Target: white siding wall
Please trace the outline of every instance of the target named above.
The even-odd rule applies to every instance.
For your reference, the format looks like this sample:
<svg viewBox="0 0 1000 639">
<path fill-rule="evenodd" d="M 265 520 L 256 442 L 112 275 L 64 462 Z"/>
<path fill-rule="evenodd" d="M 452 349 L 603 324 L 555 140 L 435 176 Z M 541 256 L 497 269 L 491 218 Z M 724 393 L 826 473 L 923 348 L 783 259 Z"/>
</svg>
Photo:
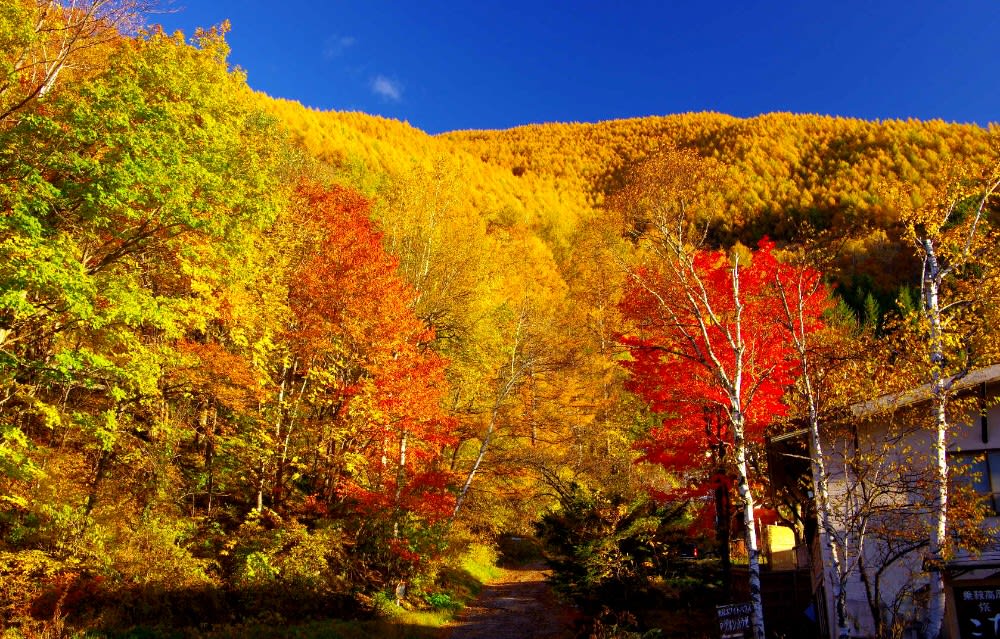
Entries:
<svg viewBox="0 0 1000 639">
<path fill-rule="evenodd" d="M 929 462 L 931 435 L 927 430 L 905 425 L 907 421 L 913 423 L 924 416 L 918 412 L 927 410 L 924 404 L 898 413 L 896 417 L 874 421 L 859 427 L 858 446 L 869 452 L 882 480 L 902 472 L 919 473 L 930 467 Z M 852 437 L 848 432 L 835 433 L 827 432 L 829 438 L 827 463 L 830 474 L 829 483 L 833 519 L 842 528 L 847 527 L 854 514 L 848 502 L 848 492 L 856 486 L 857 477 L 845 475 L 843 453 L 853 454 Z M 1000 449 L 1000 406 L 995 406 L 988 411 L 988 441 L 984 443 L 979 415 L 971 415 L 953 428 L 951 451 L 974 451 L 992 448 Z M 883 605 L 892 607 L 894 598 L 903 593 L 911 593 L 925 585 L 926 581 L 922 576 L 922 551 L 911 553 L 885 571 L 882 580 Z M 852 635 L 860 637 L 873 636 L 874 626 L 864 586 L 855 568 L 847 584 L 848 613 L 852 616 Z M 884 495 L 876 502 L 890 511 L 894 507 L 909 510 L 923 506 L 918 495 L 897 493 Z M 886 549 L 870 536 L 865 547 L 867 562 L 871 567 L 879 561 L 878 554 Z M 918 617 L 922 611 L 904 607 L 903 614 Z M 991 397 L 1000 392 L 1000 384 L 989 388 Z M 834 603 L 831 599 L 827 604 L 830 617 L 834 615 Z M 911 519 L 909 526 L 919 528 L 923 525 Z M 856 539 L 849 543 L 853 550 L 857 548 Z M 894 437 L 897 441 L 888 444 Z"/>
</svg>

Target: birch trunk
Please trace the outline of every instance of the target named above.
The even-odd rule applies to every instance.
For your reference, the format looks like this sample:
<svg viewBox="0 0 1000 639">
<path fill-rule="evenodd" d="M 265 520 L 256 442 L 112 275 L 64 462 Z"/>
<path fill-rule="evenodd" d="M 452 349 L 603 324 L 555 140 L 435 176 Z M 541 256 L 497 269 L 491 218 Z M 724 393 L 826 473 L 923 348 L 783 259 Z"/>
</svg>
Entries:
<svg viewBox="0 0 1000 639">
<path fill-rule="evenodd" d="M 393 528 L 393 539 L 399 539 L 399 516 L 403 485 L 405 481 L 405 471 L 407 451 L 408 433 L 404 427 L 401 431 L 399 443 L 399 455 L 396 476 L 396 484 L 394 497 Z"/>
<path fill-rule="evenodd" d="M 502 369 L 498 377 L 503 383 L 498 386 L 498 390 L 491 409 L 489 422 L 474 463 L 470 470 L 459 494 L 452 514 L 448 521 L 449 527 L 457 516 L 465 500 L 473 480 L 480 466 L 484 459 L 494 434 L 503 404 L 510 395 L 526 378 L 530 378 L 531 372 L 530 361 L 524 358 L 523 347 L 524 337 L 523 333 L 528 319 L 528 307 L 526 303 L 522 305 L 515 333 L 509 361 Z M 501 374 L 506 370 L 506 375 Z"/>
<path fill-rule="evenodd" d="M 284 498 L 285 471 L 287 464 L 291 437 L 299 406 L 306 390 L 309 377 L 307 373 L 303 378 L 301 386 L 287 417 L 287 424 L 284 429 L 284 434 L 280 456 L 275 472 L 274 486 L 272 490 L 273 500 L 272 507 L 276 507 L 282 503 Z M 297 371 L 297 359 L 293 364 L 290 379 L 294 377 Z M 279 421 L 275 437 L 281 438 L 281 422 Z M 310 359 L 310 368 L 314 361 Z M 290 393 L 295 391 L 291 388 Z"/>
<path fill-rule="evenodd" d="M 936 639 L 940 634 L 944 615 L 946 595 L 944 585 L 943 552 L 946 539 L 948 499 L 947 490 L 948 467 L 947 462 L 947 435 L 948 425 L 946 412 L 949 389 L 943 378 L 944 352 L 939 294 L 942 275 L 933 240 L 926 238 L 921 242 L 924 254 L 923 291 L 923 312 L 929 324 L 931 349 L 929 354 L 932 380 L 934 435 L 932 447 L 936 487 L 929 543 L 929 596 L 927 624 L 925 630 L 925 639 Z"/>
<path fill-rule="evenodd" d="M 846 575 L 833 535 L 836 529 L 830 518 L 830 501 L 826 466 L 815 403 L 810 401 L 809 430 L 809 440 L 813 479 L 813 485 L 819 522 L 820 548 L 821 560 L 824 567 L 824 585 L 834 602 L 835 612 L 836 635 L 841 639 L 847 639 L 849 632 L 847 619 L 846 592 L 844 585 Z"/>
<path fill-rule="evenodd" d="M 496 413 L 491 418 L 487 431 L 485 434 L 475 461 L 459 494 L 457 497 L 455 507 L 449 521 L 449 525 L 456 518 L 463 504 L 472 482 L 484 458 L 490 443 L 495 427 Z"/>
<path fill-rule="evenodd" d="M 745 526 L 745 542 L 749 560 L 748 569 L 750 600 L 752 611 L 751 619 L 753 639 L 765 639 L 764 617 L 762 604 L 759 549 L 755 527 L 754 508 L 754 500 L 748 484 L 748 470 L 743 425 L 743 415 L 737 411 L 731 418 L 734 431 L 734 437 L 737 474 L 737 490 L 743 504 L 743 518 Z"/>
<path fill-rule="evenodd" d="M 831 511 L 825 454 L 819 426 L 819 417 L 816 396 L 812 383 L 805 346 L 804 330 L 798 337 L 799 343 L 799 354 L 802 365 L 802 380 L 808 405 L 809 427 L 809 445 L 813 484 L 819 527 L 820 550 L 825 590 L 829 593 L 834 602 L 835 612 L 836 636 L 842 639 L 847 639 L 849 632 L 847 614 L 845 581 L 847 576 L 846 565 L 841 563 L 841 558 L 834 537 L 836 527 L 831 520 Z M 798 325 L 802 326 L 801 308 Z"/>
<path fill-rule="evenodd" d="M 800 365 L 802 390 L 808 409 L 809 448 L 814 496 L 819 526 L 819 546 L 823 571 L 824 590 L 834 602 L 835 616 L 831 621 L 836 625 L 831 630 L 841 639 L 849 637 L 845 585 L 847 574 L 846 564 L 842 564 L 834 536 L 836 528 L 831 519 L 831 512 L 826 461 L 820 430 L 817 392 L 813 385 L 805 324 L 805 293 L 803 279 L 800 275 L 797 284 L 794 311 L 780 280 L 778 286 Z M 818 279 L 814 286 L 821 285 Z"/>
<path fill-rule="evenodd" d="M 278 397 L 277 408 L 277 415 L 275 421 L 275 437 L 276 441 L 281 441 L 281 436 L 286 385 L 288 377 L 289 367 L 286 361 L 282 366 L 281 380 Z M 260 514 L 263 510 L 263 499 L 266 483 L 269 453 L 265 451 L 261 463 L 259 472 L 260 474 L 257 490 L 256 505 L 256 511 Z"/>
<path fill-rule="evenodd" d="M 755 527 L 754 502 L 749 486 L 746 453 L 743 382 L 746 347 L 742 332 L 743 302 L 741 295 L 740 259 L 737 253 L 732 264 L 731 281 L 733 299 L 735 306 L 735 319 L 732 332 L 727 335 L 728 343 L 733 352 L 735 365 L 730 383 L 726 383 L 730 402 L 730 422 L 733 433 L 738 479 L 738 491 L 744 506 L 745 540 L 748 556 L 748 575 L 752 614 L 751 620 L 753 639 L 765 639 L 765 630 L 761 590 L 759 551 Z M 717 358 L 713 357 L 720 379 L 726 380 L 725 370 Z M 706 295 L 703 303 L 710 316 L 715 316 Z M 699 322 L 704 333 L 704 318 L 700 318 Z M 706 343 L 710 343 L 705 332 Z"/>
</svg>

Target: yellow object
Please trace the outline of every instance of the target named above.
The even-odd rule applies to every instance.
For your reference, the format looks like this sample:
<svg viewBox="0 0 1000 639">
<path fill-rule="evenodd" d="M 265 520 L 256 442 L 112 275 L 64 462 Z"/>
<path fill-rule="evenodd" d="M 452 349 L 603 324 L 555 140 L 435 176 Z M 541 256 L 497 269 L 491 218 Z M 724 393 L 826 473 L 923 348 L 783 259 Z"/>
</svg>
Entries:
<svg viewBox="0 0 1000 639">
<path fill-rule="evenodd" d="M 770 565 L 772 570 L 794 570 L 797 566 L 795 551 L 795 538 L 793 530 L 789 527 L 769 524 L 766 528 L 766 550 Z"/>
</svg>

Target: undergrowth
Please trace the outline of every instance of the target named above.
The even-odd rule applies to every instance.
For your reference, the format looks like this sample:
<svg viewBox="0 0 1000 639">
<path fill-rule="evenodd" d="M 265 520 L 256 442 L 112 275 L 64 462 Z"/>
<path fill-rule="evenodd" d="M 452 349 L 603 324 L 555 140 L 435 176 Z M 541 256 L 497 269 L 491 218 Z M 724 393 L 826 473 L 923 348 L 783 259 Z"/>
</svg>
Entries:
<svg viewBox="0 0 1000 639">
<path fill-rule="evenodd" d="M 202 602 L 201 608 L 218 614 L 201 616 L 198 622 L 179 625 L 165 621 L 158 624 L 105 625 L 94 619 L 73 619 L 62 611 L 68 588 L 43 618 L 21 615 L 14 624 L 6 625 L 10 620 L 0 620 L 0 639 L 279 639 L 359 639 L 373 637 L 392 639 L 438 639 L 442 629 L 464 606 L 478 595 L 484 583 L 499 576 L 498 553 L 491 545 L 468 542 L 455 559 L 442 562 L 426 575 L 413 581 L 401 592 L 381 591 L 366 595 L 357 592 L 353 611 L 342 606 L 330 610 L 326 619 L 314 609 L 309 616 L 287 615 L 268 605 L 266 597 L 254 597 L 252 601 L 260 607 L 239 618 L 225 612 L 225 601 Z M 113 604 L 124 608 L 136 602 L 118 601 Z"/>
</svg>

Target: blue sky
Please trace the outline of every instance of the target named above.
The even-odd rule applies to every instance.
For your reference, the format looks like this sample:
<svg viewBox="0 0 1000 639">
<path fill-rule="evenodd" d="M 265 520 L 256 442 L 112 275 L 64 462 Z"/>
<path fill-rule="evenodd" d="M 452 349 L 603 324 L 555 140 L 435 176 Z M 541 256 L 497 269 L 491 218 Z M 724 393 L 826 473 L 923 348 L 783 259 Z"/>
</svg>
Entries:
<svg viewBox="0 0 1000 639">
<path fill-rule="evenodd" d="M 744 117 L 774 111 L 839 115 L 875 119 L 910 117 L 985 124 L 1000 119 L 1000 0 L 814 1 L 546 1 L 393 2 L 378 0 L 340 1 L 173 0 L 172 12 L 151 16 L 150 21 L 191 34 L 194 28 L 231 20 L 231 61 L 246 70 L 251 87 L 321 109 L 357 110 L 407 121 L 430 133 L 459 129 L 504 128 L 534 122 L 587 121 L 710 110 Z"/>
</svg>

